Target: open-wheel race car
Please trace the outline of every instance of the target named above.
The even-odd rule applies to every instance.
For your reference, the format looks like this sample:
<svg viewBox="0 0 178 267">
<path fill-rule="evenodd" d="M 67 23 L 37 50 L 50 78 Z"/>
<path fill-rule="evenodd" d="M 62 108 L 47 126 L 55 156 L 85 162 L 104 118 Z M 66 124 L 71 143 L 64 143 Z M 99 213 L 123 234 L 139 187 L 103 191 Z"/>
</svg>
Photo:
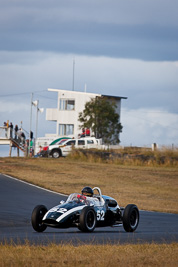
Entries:
<svg viewBox="0 0 178 267">
<path fill-rule="evenodd" d="M 44 205 L 39 205 L 35 207 L 32 213 L 31 219 L 32 225 L 35 231 L 39 232 L 43 232 L 48 226 L 50 227 L 61 228 L 78 227 L 78 229 L 84 232 L 91 232 L 97 227 L 102 227 L 119 225 L 123 225 L 125 231 L 130 232 L 134 232 L 139 224 L 139 210 L 135 204 L 128 204 L 125 208 L 121 208 L 118 204 L 114 198 L 108 196 L 102 195 L 99 187 L 95 187 L 92 189 L 89 187 L 85 187 L 81 194 L 77 193 L 70 194 L 65 202 L 61 200 L 60 204 L 52 208 L 48 211 Z"/>
</svg>

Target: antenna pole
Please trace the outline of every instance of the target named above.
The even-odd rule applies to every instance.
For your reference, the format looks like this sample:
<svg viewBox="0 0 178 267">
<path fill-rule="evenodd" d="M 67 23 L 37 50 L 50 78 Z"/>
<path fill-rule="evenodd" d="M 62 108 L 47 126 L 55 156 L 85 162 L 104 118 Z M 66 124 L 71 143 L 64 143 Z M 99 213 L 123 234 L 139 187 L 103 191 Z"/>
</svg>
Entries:
<svg viewBox="0 0 178 267">
<path fill-rule="evenodd" d="M 72 89 L 74 92 L 74 83 L 75 69 L 75 57 L 73 60 L 73 80 Z"/>
</svg>

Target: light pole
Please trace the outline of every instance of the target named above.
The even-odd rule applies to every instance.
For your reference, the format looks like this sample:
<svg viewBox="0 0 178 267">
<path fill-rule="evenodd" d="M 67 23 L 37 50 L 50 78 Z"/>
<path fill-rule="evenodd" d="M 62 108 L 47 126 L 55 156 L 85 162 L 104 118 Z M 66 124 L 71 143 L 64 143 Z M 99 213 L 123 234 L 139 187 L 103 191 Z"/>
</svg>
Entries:
<svg viewBox="0 0 178 267">
<path fill-rule="evenodd" d="M 30 124 L 29 137 L 29 156 L 30 154 L 30 150 L 31 136 L 32 120 L 32 112 L 33 98 L 33 92 L 31 95 L 30 109 Z"/>
<path fill-rule="evenodd" d="M 35 139 L 35 150 L 36 148 L 37 134 L 38 126 L 38 108 L 39 102 L 37 99 L 36 104 L 36 126 Z"/>
<path fill-rule="evenodd" d="M 35 146 L 34 151 L 36 151 L 37 140 L 38 126 L 38 112 L 43 113 L 44 109 L 45 108 L 39 108 L 39 100 L 35 101 L 34 100 L 35 104 L 36 108 L 37 106 L 36 115 L 36 127 L 35 142 Z"/>
<path fill-rule="evenodd" d="M 32 92 L 31 99 L 31 105 L 30 120 L 30 125 L 29 140 L 29 152 L 30 154 L 30 149 L 31 137 L 32 119 L 32 106 L 35 106 L 37 108 L 36 111 L 36 128 L 35 141 L 34 152 L 36 148 L 37 133 L 38 129 L 38 113 L 40 110 L 41 114 L 44 110 L 43 108 L 39 108 L 39 100 L 37 100 L 33 101 L 33 94 Z"/>
</svg>

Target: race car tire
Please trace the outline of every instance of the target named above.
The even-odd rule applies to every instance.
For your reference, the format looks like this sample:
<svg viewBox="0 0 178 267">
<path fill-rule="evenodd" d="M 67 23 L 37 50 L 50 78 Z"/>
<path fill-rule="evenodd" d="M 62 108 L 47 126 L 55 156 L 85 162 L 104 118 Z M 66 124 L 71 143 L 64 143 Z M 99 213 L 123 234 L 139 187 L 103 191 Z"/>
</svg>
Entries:
<svg viewBox="0 0 178 267">
<path fill-rule="evenodd" d="M 80 215 L 79 222 L 79 227 L 78 225 L 79 230 L 83 231 L 84 232 L 90 232 L 94 231 L 96 224 L 97 219 L 96 218 L 96 214 L 94 209 L 90 207 L 84 207 Z"/>
<path fill-rule="evenodd" d="M 47 209 L 44 205 L 39 205 L 35 207 L 32 213 L 31 220 L 32 225 L 35 231 L 40 232 L 42 232 L 48 227 L 42 223 L 42 219 L 48 210 Z"/>
<path fill-rule="evenodd" d="M 132 204 L 128 204 L 124 210 L 123 219 L 123 226 L 126 232 L 134 232 L 138 226 L 139 222 L 139 211 L 136 205 Z"/>
<path fill-rule="evenodd" d="M 61 155 L 60 151 L 58 149 L 54 149 L 52 152 L 52 157 L 55 158 L 59 158 Z"/>
</svg>

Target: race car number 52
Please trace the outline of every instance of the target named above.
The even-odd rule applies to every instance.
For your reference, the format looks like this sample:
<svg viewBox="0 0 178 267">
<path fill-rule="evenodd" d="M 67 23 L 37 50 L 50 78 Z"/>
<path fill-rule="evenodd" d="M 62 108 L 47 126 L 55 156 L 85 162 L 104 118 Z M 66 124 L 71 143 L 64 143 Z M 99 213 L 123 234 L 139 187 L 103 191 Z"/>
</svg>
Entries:
<svg viewBox="0 0 178 267">
<path fill-rule="evenodd" d="M 100 221 L 104 221 L 104 217 L 105 213 L 103 210 L 97 210 L 97 220 Z"/>
</svg>

